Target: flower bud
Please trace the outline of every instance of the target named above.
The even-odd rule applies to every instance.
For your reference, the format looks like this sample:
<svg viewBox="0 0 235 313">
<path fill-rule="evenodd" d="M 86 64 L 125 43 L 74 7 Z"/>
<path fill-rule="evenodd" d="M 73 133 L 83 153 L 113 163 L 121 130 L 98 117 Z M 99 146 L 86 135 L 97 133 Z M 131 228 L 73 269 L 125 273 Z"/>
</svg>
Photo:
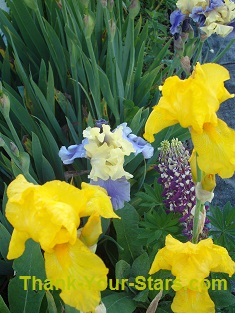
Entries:
<svg viewBox="0 0 235 313">
<path fill-rule="evenodd" d="M 188 56 L 183 56 L 183 58 L 182 56 L 180 60 L 181 64 L 181 65 L 184 71 L 188 74 L 192 73 L 191 72 L 191 67 L 190 60 Z"/>
<path fill-rule="evenodd" d="M 206 33 L 202 32 L 200 32 L 200 41 L 203 42 L 206 40 L 207 40 L 208 36 Z"/>
<path fill-rule="evenodd" d="M 18 147 L 12 142 L 10 142 L 10 148 L 13 153 L 16 157 L 19 157 L 20 155 Z"/>
<path fill-rule="evenodd" d="M 182 32 L 181 35 L 182 40 L 184 43 L 188 40 L 189 34 L 186 32 Z"/>
<path fill-rule="evenodd" d="M 9 97 L 0 90 L 0 109 L 4 117 L 8 117 L 9 116 L 10 106 L 10 102 Z"/>
<path fill-rule="evenodd" d="M 129 8 L 129 15 L 131 19 L 134 19 L 138 14 L 140 10 L 140 5 L 139 0 L 131 0 L 131 2 Z"/>
<path fill-rule="evenodd" d="M 100 2 L 102 6 L 103 7 L 107 7 L 107 0 L 100 0 Z"/>
<path fill-rule="evenodd" d="M 176 34 L 179 36 L 174 36 L 174 48 L 178 55 L 183 56 L 184 48 L 184 43 L 180 35 Z"/>
<path fill-rule="evenodd" d="M 108 0 L 108 9 L 111 13 L 112 12 L 114 4 L 114 0 Z"/>
<path fill-rule="evenodd" d="M 88 220 L 84 227 L 83 227 L 81 232 L 80 239 L 81 240 L 85 243 L 87 247 L 90 247 L 96 244 L 101 233 L 102 233 L 101 220 L 99 214 L 95 213 L 91 215 Z"/>
<path fill-rule="evenodd" d="M 193 181 L 195 184 L 198 180 L 197 179 L 197 163 L 196 152 L 197 151 L 193 150 L 191 156 L 189 160 L 192 176 Z"/>
<path fill-rule="evenodd" d="M 202 188 L 205 190 L 210 192 L 213 191 L 216 186 L 216 182 L 215 175 L 213 174 L 205 174 L 207 175 L 203 176 L 201 183 L 202 184 Z"/>
<path fill-rule="evenodd" d="M 90 16 L 92 15 L 84 15 L 84 33 L 86 38 L 90 38 L 94 29 L 95 23 L 94 24 L 94 19 Z"/>
<path fill-rule="evenodd" d="M 116 32 L 116 24 L 114 20 L 112 19 L 110 20 L 109 21 L 109 29 L 110 27 L 111 40 L 113 40 Z"/>
<path fill-rule="evenodd" d="M 21 169 L 24 173 L 29 171 L 30 163 L 30 158 L 28 153 L 26 152 L 21 152 L 19 155 Z"/>
<path fill-rule="evenodd" d="M 189 27 L 189 33 L 188 31 L 189 35 L 189 39 L 193 39 L 195 34 L 194 35 L 194 30 L 192 26 L 190 24 Z"/>
<path fill-rule="evenodd" d="M 34 0 L 24 0 L 25 4 L 30 8 L 33 10 L 36 10 L 37 8 L 37 2 Z"/>
<path fill-rule="evenodd" d="M 86 9 L 87 7 L 88 9 L 89 1 L 89 0 L 80 0 L 80 1 Z"/>
</svg>

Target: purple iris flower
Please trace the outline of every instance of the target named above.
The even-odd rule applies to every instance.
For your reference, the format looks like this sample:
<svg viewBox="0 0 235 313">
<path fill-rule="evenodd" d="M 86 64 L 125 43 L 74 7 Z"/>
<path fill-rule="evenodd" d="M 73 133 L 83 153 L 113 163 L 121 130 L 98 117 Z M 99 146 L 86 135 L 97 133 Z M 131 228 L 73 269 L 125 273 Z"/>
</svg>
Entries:
<svg viewBox="0 0 235 313">
<path fill-rule="evenodd" d="M 96 120 L 95 125 L 95 127 L 99 127 L 101 130 L 102 128 L 103 123 L 105 125 L 109 125 L 109 122 L 107 120 L 103 119 L 98 119 L 100 120 Z"/>
<path fill-rule="evenodd" d="M 76 158 L 86 158 L 86 151 L 84 147 L 88 142 L 88 140 L 86 139 L 84 139 L 81 144 L 77 145 L 72 145 L 67 148 L 64 146 L 62 146 L 59 152 L 59 156 L 64 164 L 72 164 Z"/>
<path fill-rule="evenodd" d="M 189 16 L 191 17 L 193 21 L 199 24 L 199 26 L 203 26 L 205 22 L 206 18 L 204 14 L 205 12 L 205 10 L 201 7 L 195 7 L 192 9 L 192 13 Z"/>
<path fill-rule="evenodd" d="M 225 4 L 223 0 L 211 0 L 209 6 L 206 8 L 205 12 L 211 11 L 217 7 L 221 6 L 225 6 L 223 5 Z"/>
<path fill-rule="evenodd" d="M 96 181 L 91 180 L 89 184 L 96 185 L 97 185 L 104 188 L 107 192 L 110 197 L 111 197 L 111 201 L 114 209 L 116 210 L 120 209 L 124 207 L 124 202 L 126 201 L 130 201 L 130 183 L 125 179 L 127 178 L 123 177 L 122 178 L 115 180 L 110 179 L 106 180 L 99 179 Z"/>
<path fill-rule="evenodd" d="M 142 153 L 145 159 L 148 159 L 152 157 L 153 155 L 154 149 L 152 146 L 152 145 L 142 138 L 137 136 L 134 134 L 132 134 L 132 132 L 131 128 L 127 126 L 127 123 L 122 123 L 117 127 L 118 129 L 121 125 L 123 129 L 123 138 L 124 138 L 130 142 L 131 142 L 135 150 L 135 155 Z"/>
<path fill-rule="evenodd" d="M 172 12 L 170 16 L 170 22 L 172 26 L 171 25 L 170 31 L 172 35 L 177 34 L 175 33 L 179 33 L 179 29 L 180 25 L 183 21 L 185 18 L 185 14 L 182 13 L 181 10 L 176 10 Z"/>
<path fill-rule="evenodd" d="M 209 6 L 206 7 L 206 9 L 204 9 L 201 7 L 197 7 L 193 8 L 192 12 L 189 16 L 191 17 L 193 21 L 199 24 L 199 26 L 203 26 L 205 22 L 206 18 L 205 13 L 212 11 L 217 7 L 222 6 L 224 6 L 224 4 L 223 0 L 211 0 Z"/>
</svg>

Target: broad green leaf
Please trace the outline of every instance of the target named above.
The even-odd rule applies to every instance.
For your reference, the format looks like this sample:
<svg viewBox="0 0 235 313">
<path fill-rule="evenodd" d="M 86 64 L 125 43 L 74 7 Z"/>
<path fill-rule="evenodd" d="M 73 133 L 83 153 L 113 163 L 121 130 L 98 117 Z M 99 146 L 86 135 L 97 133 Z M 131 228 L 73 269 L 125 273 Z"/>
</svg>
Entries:
<svg viewBox="0 0 235 313">
<path fill-rule="evenodd" d="M 119 259 L 123 259 L 128 263 L 134 261 L 136 257 L 138 257 L 143 251 L 142 245 L 136 240 L 133 240 L 133 238 L 137 238 L 139 230 L 139 225 L 138 227 L 139 220 L 139 216 L 134 207 L 127 203 L 121 210 L 117 211 L 117 213 L 122 219 L 113 221 L 114 225 L 117 235 L 117 241 L 124 249 L 123 251 L 119 251 Z"/>
<path fill-rule="evenodd" d="M 115 273 L 116 279 L 128 278 L 130 274 L 130 268 L 131 268 L 130 264 L 129 264 L 125 261 L 123 260 L 121 260 L 117 262 L 115 268 Z"/>
<path fill-rule="evenodd" d="M 235 304 L 235 296 L 229 292 L 228 291 L 220 290 L 211 290 L 209 289 L 208 291 L 211 298 L 213 302 L 214 302 L 217 309 L 222 308 L 223 308 L 227 307 L 231 305 L 234 306 Z"/>
<path fill-rule="evenodd" d="M 130 276 L 135 277 L 139 276 L 143 276 L 147 277 L 150 269 L 150 262 L 148 254 L 145 252 L 135 259 L 132 265 L 130 273 Z"/>
<path fill-rule="evenodd" d="M 102 300 L 107 310 L 107 313 L 121 313 L 119 312 L 131 313 L 135 311 L 136 305 L 132 298 L 127 294 L 124 292 L 122 293 L 117 293 L 104 297 Z"/>
<path fill-rule="evenodd" d="M 10 309 L 11 313 L 38 313 L 40 309 L 41 303 L 44 296 L 45 292 L 41 284 L 46 278 L 45 270 L 44 265 L 44 261 L 40 247 L 38 243 L 36 243 L 30 239 L 26 243 L 26 248 L 23 255 L 14 261 L 13 267 L 17 274 L 14 278 L 10 281 L 8 289 L 8 296 L 10 305 Z M 37 278 L 40 281 L 36 281 Z"/>
<path fill-rule="evenodd" d="M 220 245 L 224 247 L 229 251 L 233 251 L 235 247 L 235 226 L 234 222 L 235 218 L 235 213 L 234 206 L 233 208 L 229 202 L 224 206 L 223 210 L 222 208 L 216 207 L 211 206 L 210 209 L 208 216 L 210 222 L 213 226 L 209 233 L 209 234 L 213 236 L 213 239 L 215 243 Z"/>
</svg>

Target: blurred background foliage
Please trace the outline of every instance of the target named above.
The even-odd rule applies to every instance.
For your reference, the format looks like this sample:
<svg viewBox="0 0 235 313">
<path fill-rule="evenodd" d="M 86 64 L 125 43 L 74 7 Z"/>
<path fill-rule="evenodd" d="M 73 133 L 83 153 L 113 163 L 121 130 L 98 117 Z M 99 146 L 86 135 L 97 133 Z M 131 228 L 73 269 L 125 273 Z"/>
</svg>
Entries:
<svg viewBox="0 0 235 313">
<path fill-rule="evenodd" d="M 23 173 L 30 179 L 39 183 L 54 179 L 65 179 L 63 167 L 58 155 L 58 151 L 61 145 L 68 145 L 81 142 L 83 129 L 88 125 L 93 126 L 95 119 L 104 118 L 109 121 L 112 128 L 123 122 L 127 122 L 135 134 L 141 135 L 150 108 L 155 105 L 159 97 L 158 87 L 166 77 L 174 71 L 174 56 L 170 49 L 172 42 L 169 32 L 169 13 L 173 6 L 173 1 L 146 1 L 139 7 L 139 1 L 85 1 L 26 0 L 24 1 L 6 1 L 10 9 L 9 13 L 0 10 L 0 26 L 7 41 L 1 40 L 0 46 L 1 58 L 0 64 L 2 87 L 2 92 L 9 97 L 10 112 L 0 115 L 1 149 L 0 161 L 1 177 L 1 193 L 3 194 L 4 182 L 8 182 L 19 173 Z M 75 174 L 68 173 L 68 177 L 75 176 L 75 181 L 80 182 L 80 174 L 89 167 L 84 160 L 77 160 L 73 168 L 67 168 L 68 172 L 74 170 Z M 143 159 L 136 166 L 129 164 L 134 172 Z"/>
</svg>

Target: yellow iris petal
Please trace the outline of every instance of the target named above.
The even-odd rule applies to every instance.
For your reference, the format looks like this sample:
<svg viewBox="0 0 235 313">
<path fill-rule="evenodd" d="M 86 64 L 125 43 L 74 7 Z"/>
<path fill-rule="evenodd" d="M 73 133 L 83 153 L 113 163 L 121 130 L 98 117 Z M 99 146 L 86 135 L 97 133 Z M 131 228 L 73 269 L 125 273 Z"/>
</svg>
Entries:
<svg viewBox="0 0 235 313">
<path fill-rule="evenodd" d="M 49 195 L 52 200 L 59 202 L 65 203 L 72 207 L 75 211 L 76 213 L 80 212 L 84 207 L 85 209 L 86 202 L 84 198 L 83 200 L 83 192 L 78 188 L 72 185 L 62 181 L 55 180 L 53 181 L 48 182 L 41 186 L 41 190 L 42 190 Z"/>
<path fill-rule="evenodd" d="M 235 131 L 228 127 L 226 123 L 219 119 L 216 127 L 208 123 L 204 124 L 203 133 L 199 134 L 192 129 L 191 134 L 195 150 L 198 155 L 197 161 L 200 169 L 207 173 L 214 174 L 219 174 L 223 178 L 227 178 L 231 177 L 234 173 L 235 169 Z"/>
<path fill-rule="evenodd" d="M 165 109 L 164 105 L 162 108 L 159 104 L 153 108 L 153 110 L 149 116 L 147 121 L 145 125 L 145 132 L 143 136 L 147 141 L 152 142 L 154 141 L 154 137 L 153 135 L 158 133 L 159 132 L 163 129 L 170 126 L 177 124 L 178 122 L 177 118 L 174 116 L 173 112 L 169 112 L 167 107 L 167 105 Z M 162 102 L 163 104 L 163 99 Z"/>
<path fill-rule="evenodd" d="M 215 311 L 215 307 L 213 302 L 210 298 L 208 293 L 207 290 L 200 292 L 182 288 L 181 290 L 177 291 L 172 304 L 171 307 L 172 311 L 176 313 L 199 313 L 197 312 L 204 313 L 214 313 Z"/>
<path fill-rule="evenodd" d="M 57 245 L 52 253 L 44 253 L 45 261 L 45 265 L 47 277 L 55 287 L 62 290 L 60 295 L 64 302 L 84 312 L 93 311 L 95 307 L 99 305 L 100 299 L 100 291 L 106 289 L 107 285 L 107 276 L 108 270 L 101 259 L 93 253 L 78 239 L 74 245 L 65 244 L 61 245 Z"/>
<path fill-rule="evenodd" d="M 20 257 L 23 253 L 25 249 L 25 242 L 30 238 L 28 234 L 26 232 L 22 232 L 15 229 L 14 228 L 9 246 L 9 249 L 7 257 L 9 260 L 12 259 Z"/>
<path fill-rule="evenodd" d="M 86 200 L 86 205 L 85 209 L 80 212 L 80 217 L 88 216 L 92 215 L 93 212 L 97 212 L 101 216 L 105 218 L 120 218 L 119 216 L 114 213 L 111 202 L 109 198 L 105 189 L 101 187 L 97 186 L 94 186 L 83 182 L 82 185 L 83 196 Z"/>
<path fill-rule="evenodd" d="M 208 88 L 207 92 L 217 99 L 219 103 L 221 103 L 228 99 L 233 97 L 234 95 L 229 93 L 227 89 L 226 89 L 224 85 L 224 81 L 226 81 L 230 79 L 229 71 L 224 67 L 218 64 L 210 63 L 208 63 L 201 65 L 198 62 L 197 64 L 194 71 L 192 75 L 196 79 L 207 85 L 203 87 Z M 215 104 L 211 105 L 216 109 L 216 105 Z M 218 106 L 216 112 L 219 108 Z"/>
</svg>

